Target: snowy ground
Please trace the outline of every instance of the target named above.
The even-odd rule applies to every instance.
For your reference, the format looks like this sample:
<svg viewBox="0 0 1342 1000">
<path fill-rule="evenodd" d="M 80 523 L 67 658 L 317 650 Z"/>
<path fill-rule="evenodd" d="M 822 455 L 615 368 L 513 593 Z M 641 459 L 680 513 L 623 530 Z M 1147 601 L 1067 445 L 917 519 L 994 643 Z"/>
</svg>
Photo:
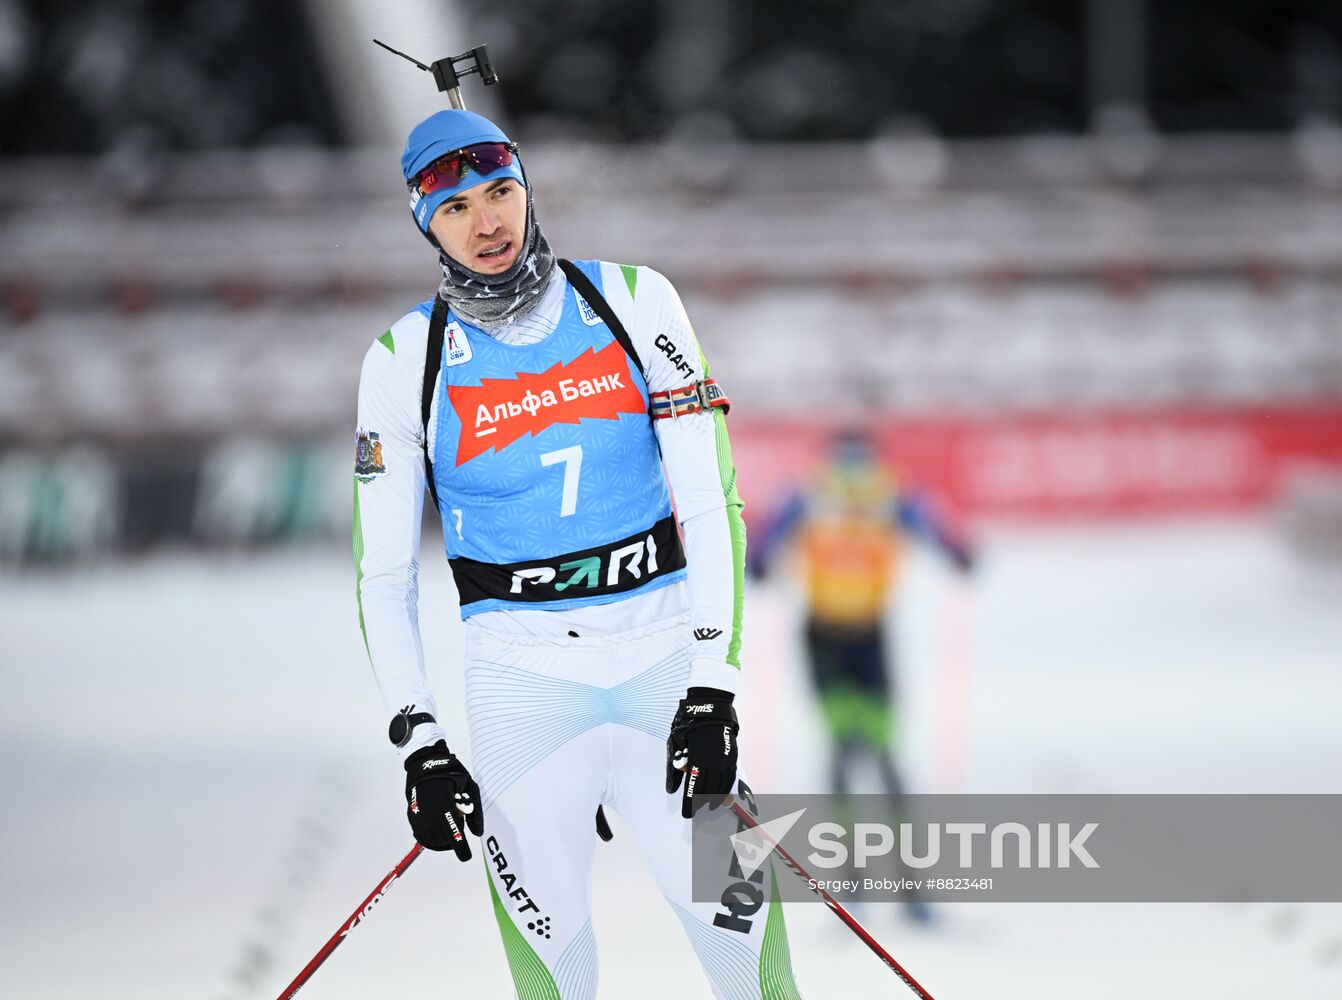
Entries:
<svg viewBox="0 0 1342 1000">
<path fill-rule="evenodd" d="M 179 554 L 76 572 L 0 577 L 2 826 L 0 994 L 20 998 L 272 998 L 409 845 L 400 781 L 353 618 L 351 570 L 344 553 L 321 551 L 207 560 Z M 910 784 L 923 791 L 1150 791 L 1335 792 L 1342 788 L 1342 579 L 1298 565 L 1263 523 L 1227 521 L 985 530 L 983 572 L 965 589 L 927 556 L 913 558 L 901 618 L 903 744 Z M 1054 905 L 944 904 L 932 929 L 912 928 L 892 906 L 869 907 L 861 917 L 938 998 L 1331 997 L 1342 995 L 1342 905 Z M 511 996 L 481 868 L 434 855 L 419 862 L 303 992 L 309 998 Z M 758 789 L 797 791 L 820 786 L 824 749 L 792 645 L 794 597 L 783 583 L 751 595 L 742 750 Z M 603 998 L 707 997 L 688 946 L 616 823 L 617 840 L 598 851 L 595 922 L 602 958 Z M 809 999 L 903 996 L 903 987 L 819 905 L 794 905 L 788 913 L 795 967 Z M 441 561 L 427 557 L 423 583 L 426 640 L 450 730 L 464 734 L 451 580 Z"/>
</svg>

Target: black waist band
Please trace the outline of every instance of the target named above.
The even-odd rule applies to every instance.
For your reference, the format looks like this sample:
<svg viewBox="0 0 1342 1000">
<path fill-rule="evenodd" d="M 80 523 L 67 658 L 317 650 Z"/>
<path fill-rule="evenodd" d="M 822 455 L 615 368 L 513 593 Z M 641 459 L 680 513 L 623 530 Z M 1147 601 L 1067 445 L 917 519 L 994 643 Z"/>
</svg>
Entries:
<svg viewBox="0 0 1342 1000">
<path fill-rule="evenodd" d="M 686 567 L 686 558 L 672 514 L 647 529 L 608 544 L 544 559 L 506 564 L 487 563 L 462 557 L 452 558 L 450 562 L 462 606 L 489 599 L 521 603 L 534 603 L 621 593 L 637 589 L 651 580 Z"/>
</svg>

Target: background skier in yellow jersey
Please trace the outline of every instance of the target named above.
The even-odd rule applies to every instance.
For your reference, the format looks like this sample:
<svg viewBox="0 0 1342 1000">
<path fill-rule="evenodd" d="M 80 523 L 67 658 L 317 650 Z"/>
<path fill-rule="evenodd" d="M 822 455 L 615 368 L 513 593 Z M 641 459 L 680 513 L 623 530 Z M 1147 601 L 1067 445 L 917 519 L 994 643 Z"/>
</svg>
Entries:
<svg viewBox="0 0 1342 1000">
<path fill-rule="evenodd" d="M 853 792 L 855 771 L 864 761 L 875 761 L 884 793 L 898 800 L 905 789 L 894 758 L 894 689 L 885 623 L 887 608 L 897 594 L 906 536 L 915 536 L 937 547 L 964 573 L 974 565 L 970 546 L 937 511 L 929 495 L 900 485 L 894 472 L 881 462 L 868 432 L 850 428 L 835 435 L 822 462 L 803 489 L 789 497 L 752 543 L 748 568 L 756 578 L 765 576 L 789 542 L 799 558 L 806 603 L 805 643 L 810 672 L 833 747 L 830 769 L 831 790 L 839 795 Z M 915 918 L 926 919 L 926 906 L 914 902 L 909 911 Z"/>
</svg>

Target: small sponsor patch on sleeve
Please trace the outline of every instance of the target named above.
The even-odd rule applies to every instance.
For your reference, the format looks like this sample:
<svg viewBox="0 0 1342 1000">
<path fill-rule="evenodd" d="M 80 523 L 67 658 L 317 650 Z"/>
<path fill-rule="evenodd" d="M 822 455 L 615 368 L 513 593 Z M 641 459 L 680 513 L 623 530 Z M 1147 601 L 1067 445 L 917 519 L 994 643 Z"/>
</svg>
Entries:
<svg viewBox="0 0 1342 1000">
<path fill-rule="evenodd" d="M 387 471 L 383 457 L 382 443 L 377 432 L 359 428 L 356 435 L 355 476 L 361 482 L 367 483 L 376 478 L 385 475 Z"/>
</svg>

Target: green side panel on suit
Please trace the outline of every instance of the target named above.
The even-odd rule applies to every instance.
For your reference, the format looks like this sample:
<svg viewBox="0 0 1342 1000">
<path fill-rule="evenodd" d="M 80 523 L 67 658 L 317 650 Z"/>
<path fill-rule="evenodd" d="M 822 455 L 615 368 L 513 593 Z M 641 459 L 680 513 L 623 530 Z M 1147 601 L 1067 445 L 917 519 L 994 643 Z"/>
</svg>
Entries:
<svg viewBox="0 0 1342 1000">
<path fill-rule="evenodd" d="M 777 874 L 771 862 L 770 867 L 773 878 L 773 886 L 760 953 L 760 978 L 761 994 L 764 1000 L 802 1000 L 791 969 L 790 948 L 786 932 L 781 901 L 776 880 Z"/>
<path fill-rule="evenodd" d="M 485 860 L 487 876 L 494 910 L 517 995 L 518 1000 L 561 1000 L 559 990 L 549 970 L 512 920 L 501 900 L 494 885 L 493 877 Z"/>
</svg>

